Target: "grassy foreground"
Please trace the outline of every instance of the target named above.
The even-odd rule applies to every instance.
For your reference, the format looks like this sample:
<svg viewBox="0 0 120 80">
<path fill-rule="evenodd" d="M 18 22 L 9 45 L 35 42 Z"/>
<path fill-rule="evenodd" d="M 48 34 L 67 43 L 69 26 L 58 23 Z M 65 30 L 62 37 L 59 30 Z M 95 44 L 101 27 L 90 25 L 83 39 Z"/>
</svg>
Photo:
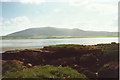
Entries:
<svg viewBox="0 0 120 80">
<path fill-rule="evenodd" d="M 41 66 L 33 68 L 31 68 L 24 70 L 16 72 L 13 72 L 9 74 L 7 74 L 3 77 L 5 78 L 9 77 L 10 78 L 22 78 L 20 77 L 25 78 L 86 78 L 87 79 L 85 75 L 79 73 L 75 70 L 71 68 L 67 67 L 62 67 L 58 66 L 60 67 L 56 67 L 49 65 L 44 65 L 46 66 Z"/>
<path fill-rule="evenodd" d="M 11 78 L 41 78 L 44 80 L 48 80 L 45 78 L 52 78 L 57 79 L 55 78 L 63 79 L 74 78 L 83 79 L 87 80 L 86 79 L 108 78 L 112 78 L 117 79 L 118 77 L 118 68 L 119 70 L 118 60 L 119 44 L 112 42 L 114 43 L 109 44 L 105 44 L 89 45 L 76 45 L 72 44 L 64 45 L 57 45 L 47 46 L 41 49 L 37 49 L 33 50 L 28 49 L 22 50 L 8 51 L 4 53 L 3 54 L 3 61 L 2 59 L 3 65 L 3 77 L 4 79 Z"/>
</svg>

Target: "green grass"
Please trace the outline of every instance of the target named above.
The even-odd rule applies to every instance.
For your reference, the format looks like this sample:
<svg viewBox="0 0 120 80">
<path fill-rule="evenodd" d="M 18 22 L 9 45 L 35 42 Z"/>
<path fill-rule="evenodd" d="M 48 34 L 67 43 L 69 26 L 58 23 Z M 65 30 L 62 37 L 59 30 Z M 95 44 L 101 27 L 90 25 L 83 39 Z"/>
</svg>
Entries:
<svg viewBox="0 0 120 80">
<path fill-rule="evenodd" d="M 72 44 L 59 44 L 61 45 L 56 45 L 46 46 L 44 47 L 57 48 L 69 48 L 80 49 L 89 50 L 93 49 L 97 49 L 99 47 L 92 45 L 84 45 Z"/>
<path fill-rule="evenodd" d="M 81 45 L 71 44 L 63 44 L 59 45 L 52 45 L 47 47 L 56 48 L 83 48 L 85 46 Z"/>
<path fill-rule="evenodd" d="M 42 66 L 35 68 L 30 68 L 22 71 L 16 72 L 12 72 L 3 76 L 3 78 L 81 78 L 85 79 L 87 77 L 84 75 L 79 73 L 75 70 L 69 67 L 64 67 L 58 66 L 60 67 L 56 67 L 49 65 L 44 65 L 46 66 Z"/>
</svg>

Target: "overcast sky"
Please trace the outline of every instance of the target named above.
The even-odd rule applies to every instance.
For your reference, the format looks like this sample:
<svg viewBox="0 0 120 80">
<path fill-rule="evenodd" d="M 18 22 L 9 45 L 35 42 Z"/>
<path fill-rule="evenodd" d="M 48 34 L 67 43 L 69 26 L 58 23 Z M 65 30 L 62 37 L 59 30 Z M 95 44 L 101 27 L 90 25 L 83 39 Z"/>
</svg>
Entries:
<svg viewBox="0 0 120 80">
<path fill-rule="evenodd" d="M 48 27 L 67 28 L 78 28 L 83 30 L 102 31 L 109 31 L 111 32 L 118 31 L 118 2 L 117 0 L 0 0 L 1 1 L 2 1 L 2 7 L 0 3 L 0 7 L 2 10 L 2 16 L 0 16 L 0 24 L 2 28 L 2 33 L 0 33 L 0 37 L 2 35 L 4 35 L 18 31 L 30 28 L 43 27 Z"/>
</svg>

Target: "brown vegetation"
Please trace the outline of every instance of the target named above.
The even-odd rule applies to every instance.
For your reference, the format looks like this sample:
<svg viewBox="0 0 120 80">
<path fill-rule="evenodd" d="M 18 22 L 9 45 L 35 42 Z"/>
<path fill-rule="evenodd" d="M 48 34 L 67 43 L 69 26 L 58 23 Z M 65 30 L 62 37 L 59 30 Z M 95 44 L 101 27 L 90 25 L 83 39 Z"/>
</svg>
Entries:
<svg viewBox="0 0 120 80">
<path fill-rule="evenodd" d="M 20 50 L 8 51 L 2 54 L 3 60 L 18 60 L 24 63 L 23 64 L 23 65 L 29 68 L 30 67 L 34 67 L 40 65 L 49 65 L 60 66 L 64 66 L 62 67 L 68 66 L 72 68 L 77 70 L 79 72 L 84 74 L 89 78 L 99 78 L 97 77 L 104 78 L 109 78 L 109 76 L 113 76 L 113 78 L 118 78 L 117 72 L 118 68 L 118 44 L 113 43 L 111 44 L 107 44 L 89 45 L 90 46 L 79 45 L 75 46 L 74 44 L 71 48 L 71 45 L 63 46 L 62 47 L 58 45 L 57 47 L 55 46 L 51 46 L 45 47 L 41 49 L 30 49 Z M 114 69 L 111 68 L 111 67 L 108 69 L 107 70 L 105 64 L 111 65 L 115 65 L 113 64 L 116 63 Z M 111 62 L 112 60 L 112 64 L 108 64 Z M 107 73 L 111 75 L 106 75 Z M 114 73 L 114 74 L 111 73 L 115 72 Z"/>
</svg>

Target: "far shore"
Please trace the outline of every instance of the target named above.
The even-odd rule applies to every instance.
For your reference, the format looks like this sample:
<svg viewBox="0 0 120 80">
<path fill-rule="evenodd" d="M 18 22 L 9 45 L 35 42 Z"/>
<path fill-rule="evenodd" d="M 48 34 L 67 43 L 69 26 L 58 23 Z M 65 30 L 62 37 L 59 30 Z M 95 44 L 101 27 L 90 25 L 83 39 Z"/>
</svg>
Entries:
<svg viewBox="0 0 120 80">
<path fill-rule="evenodd" d="M 70 37 L 58 36 L 53 37 L 55 36 L 52 37 L 47 37 L 41 38 L 43 37 L 39 38 L 40 37 L 36 38 L 38 37 L 32 38 L 4 38 L 0 39 L 1 40 L 17 40 L 30 39 L 63 39 L 76 38 L 116 38 L 120 36 L 88 36 L 76 37 Z"/>
</svg>

